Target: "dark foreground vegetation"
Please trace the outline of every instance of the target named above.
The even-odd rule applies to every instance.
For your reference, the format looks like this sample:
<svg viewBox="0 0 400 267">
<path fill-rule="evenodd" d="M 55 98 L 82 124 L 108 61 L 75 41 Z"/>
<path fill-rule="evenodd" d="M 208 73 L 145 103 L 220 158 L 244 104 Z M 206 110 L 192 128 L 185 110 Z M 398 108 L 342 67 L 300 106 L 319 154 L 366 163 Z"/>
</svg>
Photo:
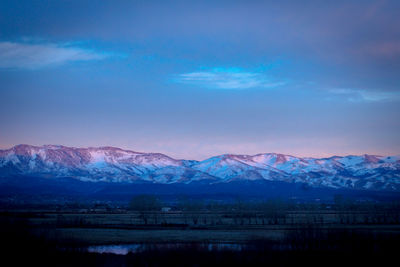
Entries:
<svg viewBox="0 0 400 267">
<path fill-rule="evenodd" d="M 0 214 L 1 226 L 2 260 L 12 266 L 36 265 L 42 266 L 244 266 L 386 266 L 396 262 L 399 254 L 400 228 L 400 203 L 353 202 L 337 196 L 332 203 L 297 203 L 274 200 L 257 202 L 247 202 L 239 199 L 230 203 L 220 203 L 204 200 L 194 200 L 180 196 L 175 202 L 164 203 L 154 196 L 143 195 L 134 197 L 131 202 L 124 205 L 108 203 L 76 203 L 55 208 L 51 205 L 38 207 L 3 207 Z M 111 253 L 90 252 L 88 248 L 92 247 L 123 244 L 135 244 L 140 248 L 120 255 Z"/>
</svg>

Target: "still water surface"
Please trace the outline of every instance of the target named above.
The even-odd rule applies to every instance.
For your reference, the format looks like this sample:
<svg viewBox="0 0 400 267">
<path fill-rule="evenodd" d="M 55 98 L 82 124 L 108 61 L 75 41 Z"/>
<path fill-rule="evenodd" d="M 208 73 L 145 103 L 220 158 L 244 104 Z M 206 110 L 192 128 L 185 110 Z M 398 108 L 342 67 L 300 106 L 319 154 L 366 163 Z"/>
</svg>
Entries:
<svg viewBox="0 0 400 267">
<path fill-rule="evenodd" d="M 125 255 L 129 253 L 135 253 L 153 250 L 188 249 L 192 249 L 210 251 L 240 251 L 247 247 L 247 244 L 231 243 L 198 243 L 194 244 L 190 243 L 171 243 L 149 244 L 137 243 L 135 244 L 129 244 L 109 245 L 91 246 L 87 248 L 87 251 L 93 253 L 109 253 L 121 255 Z"/>
</svg>

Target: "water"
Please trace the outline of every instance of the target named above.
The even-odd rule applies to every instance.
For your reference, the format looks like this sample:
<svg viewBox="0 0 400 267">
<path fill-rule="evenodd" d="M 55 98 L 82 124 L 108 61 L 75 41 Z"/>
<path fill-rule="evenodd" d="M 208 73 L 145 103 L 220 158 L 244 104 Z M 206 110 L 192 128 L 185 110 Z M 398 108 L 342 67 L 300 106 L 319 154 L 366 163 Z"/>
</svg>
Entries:
<svg viewBox="0 0 400 267">
<path fill-rule="evenodd" d="M 132 253 L 136 253 L 140 251 L 142 251 L 142 245 L 138 244 L 126 244 L 122 245 L 110 245 L 92 246 L 88 247 L 87 251 L 93 253 L 108 253 L 120 255 L 125 255 L 131 252 Z"/>
<path fill-rule="evenodd" d="M 87 248 L 87 251 L 93 253 L 108 253 L 120 255 L 125 255 L 129 253 L 137 253 L 152 250 L 163 250 L 186 249 L 191 249 L 207 251 L 242 251 L 246 246 L 245 244 L 233 243 L 169 243 L 147 244 L 141 243 L 134 244 L 129 244 L 109 245 L 91 246 Z"/>
</svg>

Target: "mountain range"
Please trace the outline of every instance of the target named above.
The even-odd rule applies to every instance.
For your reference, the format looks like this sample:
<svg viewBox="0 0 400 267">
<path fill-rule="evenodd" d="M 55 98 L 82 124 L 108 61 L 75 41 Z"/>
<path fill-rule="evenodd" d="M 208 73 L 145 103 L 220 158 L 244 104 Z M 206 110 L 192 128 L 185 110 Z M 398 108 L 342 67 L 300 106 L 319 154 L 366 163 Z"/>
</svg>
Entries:
<svg viewBox="0 0 400 267">
<path fill-rule="evenodd" d="M 253 155 L 244 155 L 226 154 L 213 157 L 200 161 L 193 160 L 175 159 L 160 153 L 148 153 L 138 152 L 112 147 L 102 147 L 78 148 L 56 145 L 33 146 L 29 145 L 18 145 L 8 149 L 0 150 L 0 186 L 4 186 L 17 177 L 34 177 L 54 181 L 66 178 L 85 182 L 123 184 L 193 184 L 200 183 L 210 185 L 218 185 L 239 182 L 255 182 L 266 181 L 306 185 L 313 188 L 349 189 L 400 192 L 400 156 L 355 155 L 343 156 L 335 156 L 324 158 L 298 157 L 273 153 L 268 153 Z"/>
</svg>

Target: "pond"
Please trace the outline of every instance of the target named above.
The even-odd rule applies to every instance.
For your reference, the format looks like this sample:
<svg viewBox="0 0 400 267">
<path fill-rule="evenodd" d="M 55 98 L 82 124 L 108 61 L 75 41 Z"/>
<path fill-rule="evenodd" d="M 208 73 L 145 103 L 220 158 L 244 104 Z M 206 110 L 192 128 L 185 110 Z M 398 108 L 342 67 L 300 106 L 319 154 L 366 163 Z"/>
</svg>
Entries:
<svg viewBox="0 0 400 267">
<path fill-rule="evenodd" d="M 107 245 L 89 246 L 87 249 L 88 252 L 93 253 L 108 253 L 120 255 L 126 255 L 129 253 L 136 253 L 155 250 L 178 250 L 186 249 L 190 250 L 213 251 L 241 251 L 249 246 L 245 244 L 235 243 L 135 243 L 133 244 L 123 244 Z"/>
</svg>

